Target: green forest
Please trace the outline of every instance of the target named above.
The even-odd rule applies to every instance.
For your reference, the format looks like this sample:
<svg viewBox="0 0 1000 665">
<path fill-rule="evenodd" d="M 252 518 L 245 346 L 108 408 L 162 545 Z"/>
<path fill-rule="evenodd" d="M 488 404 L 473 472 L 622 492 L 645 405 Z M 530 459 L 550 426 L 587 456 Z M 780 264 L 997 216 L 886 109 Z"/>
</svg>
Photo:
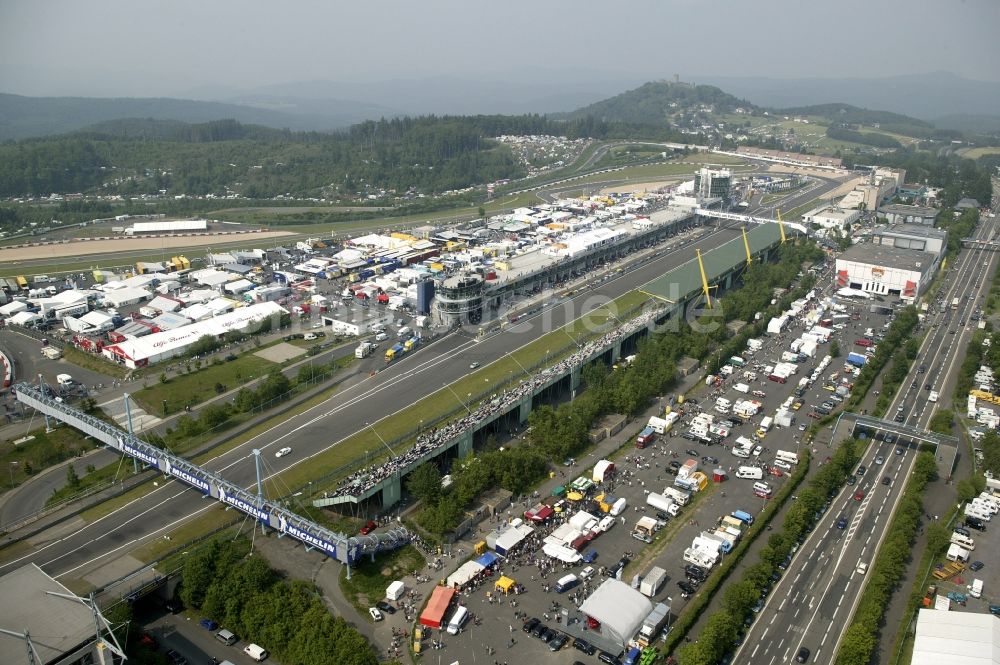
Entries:
<svg viewBox="0 0 1000 665">
<path fill-rule="evenodd" d="M 131 120 L 106 123 L 63 136 L 0 144 L 0 197 L 45 196 L 53 192 L 94 192 L 134 196 L 165 191 L 170 195 L 223 195 L 233 192 L 251 200 L 287 194 L 297 197 L 351 198 L 383 190 L 404 194 L 412 190 L 430 195 L 525 174 L 508 149 L 491 138 L 503 134 L 560 134 L 571 138 L 604 136 L 609 127 L 590 118 L 570 121 L 553 121 L 537 115 L 497 116 L 394 118 L 360 123 L 341 133 L 295 132 L 245 125 L 229 119 L 195 125 L 169 121 Z"/>
</svg>

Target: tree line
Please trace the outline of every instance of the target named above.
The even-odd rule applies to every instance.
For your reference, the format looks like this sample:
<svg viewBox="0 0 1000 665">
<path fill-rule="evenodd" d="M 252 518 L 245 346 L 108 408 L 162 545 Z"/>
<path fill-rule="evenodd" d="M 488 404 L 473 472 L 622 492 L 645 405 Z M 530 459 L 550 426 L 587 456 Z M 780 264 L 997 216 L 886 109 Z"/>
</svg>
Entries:
<svg viewBox="0 0 1000 665">
<path fill-rule="evenodd" d="M 576 138 L 600 138 L 609 133 L 609 125 L 590 117 L 557 121 L 538 115 L 486 115 L 405 117 L 362 122 L 340 133 L 293 132 L 241 124 L 231 119 L 193 125 L 168 121 L 140 120 L 118 121 L 67 135 L 0 144 L 0 197 L 45 196 L 51 193 L 94 192 L 135 196 L 167 190 L 171 195 L 222 195 L 234 191 L 248 198 L 266 198 L 288 193 L 298 196 L 332 198 L 385 189 L 402 194 L 411 189 L 430 194 L 525 175 L 508 148 L 492 140 L 501 134 L 553 134 Z"/>
</svg>

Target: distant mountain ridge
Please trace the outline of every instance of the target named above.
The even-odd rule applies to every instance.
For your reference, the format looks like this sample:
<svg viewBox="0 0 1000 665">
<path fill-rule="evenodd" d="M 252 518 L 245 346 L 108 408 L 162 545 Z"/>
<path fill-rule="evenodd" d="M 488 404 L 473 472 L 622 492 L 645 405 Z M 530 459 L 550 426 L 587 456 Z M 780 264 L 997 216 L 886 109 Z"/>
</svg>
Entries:
<svg viewBox="0 0 1000 665">
<path fill-rule="evenodd" d="M 232 119 L 241 123 L 296 130 L 314 130 L 325 131 L 344 128 L 369 118 L 376 110 L 370 105 L 343 101 L 338 108 L 333 100 L 325 100 L 325 112 L 311 107 L 302 112 L 281 111 L 239 104 L 167 98 L 94 98 L 72 97 L 28 97 L 0 93 L 0 140 L 19 139 L 65 133 L 106 121 L 127 118 L 147 118 L 157 120 L 170 120 L 188 123 L 201 123 L 224 119 Z"/>
<path fill-rule="evenodd" d="M 958 113 L 996 115 L 1000 110 L 1000 82 L 970 80 L 949 72 L 930 72 L 930 73 L 871 78 L 813 78 L 781 79 L 762 77 L 703 76 L 696 79 L 702 82 L 717 85 L 734 95 L 752 99 L 757 105 L 778 108 L 789 108 L 837 102 L 870 109 L 880 109 L 930 121 L 940 117 Z"/>
</svg>

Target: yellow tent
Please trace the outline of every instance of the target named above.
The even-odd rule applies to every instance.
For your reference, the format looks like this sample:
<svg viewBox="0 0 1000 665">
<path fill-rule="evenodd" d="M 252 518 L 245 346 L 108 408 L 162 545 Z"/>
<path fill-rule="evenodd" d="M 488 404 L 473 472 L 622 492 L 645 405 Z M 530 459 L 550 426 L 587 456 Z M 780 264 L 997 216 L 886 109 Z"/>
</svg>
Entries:
<svg viewBox="0 0 1000 665">
<path fill-rule="evenodd" d="M 502 576 L 495 582 L 495 591 L 504 593 L 505 595 L 509 593 L 516 583 L 514 579 L 504 576 Z"/>
</svg>

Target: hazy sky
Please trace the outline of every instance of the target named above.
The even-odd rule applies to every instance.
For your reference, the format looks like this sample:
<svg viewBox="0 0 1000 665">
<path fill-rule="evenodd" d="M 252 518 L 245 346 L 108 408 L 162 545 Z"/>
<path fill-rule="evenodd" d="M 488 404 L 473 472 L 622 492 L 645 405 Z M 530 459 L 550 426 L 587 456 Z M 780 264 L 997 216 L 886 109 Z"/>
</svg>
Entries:
<svg viewBox="0 0 1000 665">
<path fill-rule="evenodd" d="M 31 95 L 140 96 L 177 96 L 215 89 L 244 89 L 275 83 L 318 80 L 354 81 L 450 75 L 464 77 L 487 75 L 510 80 L 542 81 L 555 76 L 585 80 L 589 73 L 606 79 L 622 72 L 653 79 L 678 75 L 692 81 L 701 76 L 868 77 L 947 70 L 971 79 L 1000 81 L 1000 0 L 628 0 L 615 2 L 587 0 L 429 0 L 415 1 L 359 0 L 0 0 L 0 91 Z"/>
</svg>

